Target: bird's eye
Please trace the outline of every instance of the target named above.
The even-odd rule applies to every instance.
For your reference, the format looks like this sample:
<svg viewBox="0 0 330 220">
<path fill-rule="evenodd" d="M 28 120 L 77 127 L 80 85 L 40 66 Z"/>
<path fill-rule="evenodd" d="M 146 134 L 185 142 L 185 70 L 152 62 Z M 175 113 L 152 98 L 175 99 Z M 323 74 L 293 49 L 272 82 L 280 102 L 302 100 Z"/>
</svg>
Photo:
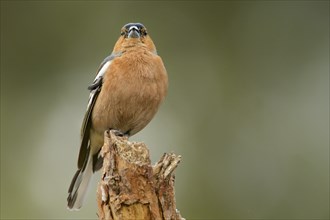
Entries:
<svg viewBox="0 0 330 220">
<path fill-rule="evenodd" d="M 147 34 L 147 32 L 144 28 L 143 30 L 142 28 L 141 33 L 146 36 Z"/>
<path fill-rule="evenodd" d="M 122 31 L 120 35 L 122 36 L 125 35 L 125 31 Z"/>
</svg>

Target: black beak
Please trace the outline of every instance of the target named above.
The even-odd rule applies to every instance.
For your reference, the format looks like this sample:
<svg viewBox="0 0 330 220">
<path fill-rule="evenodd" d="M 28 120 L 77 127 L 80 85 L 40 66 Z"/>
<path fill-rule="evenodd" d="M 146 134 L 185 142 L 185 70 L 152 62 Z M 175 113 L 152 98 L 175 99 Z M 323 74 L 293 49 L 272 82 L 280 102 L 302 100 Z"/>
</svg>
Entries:
<svg viewBox="0 0 330 220">
<path fill-rule="evenodd" d="M 128 38 L 140 38 L 140 32 L 137 26 L 131 26 L 128 31 Z"/>
</svg>

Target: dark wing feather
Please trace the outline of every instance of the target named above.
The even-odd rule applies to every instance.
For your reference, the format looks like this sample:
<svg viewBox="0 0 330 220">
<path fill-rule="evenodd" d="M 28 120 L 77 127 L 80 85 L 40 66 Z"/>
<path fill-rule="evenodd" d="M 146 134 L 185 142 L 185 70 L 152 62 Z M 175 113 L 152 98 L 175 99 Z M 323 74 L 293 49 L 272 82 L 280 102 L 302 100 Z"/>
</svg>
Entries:
<svg viewBox="0 0 330 220">
<path fill-rule="evenodd" d="M 96 101 L 99 94 L 101 90 L 103 76 L 108 68 L 109 68 L 111 63 L 113 59 L 119 56 L 121 56 L 121 52 L 117 54 L 112 54 L 106 58 L 104 60 L 101 64 L 99 70 L 98 68 L 98 73 L 95 79 L 91 85 L 88 88 L 90 91 L 89 99 L 86 112 L 84 118 L 82 125 L 81 132 L 81 143 L 78 160 L 78 169 L 82 168 L 87 157 L 88 160 L 89 145 L 90 139 L 91 118 L 92 112 Z"/>
<path fill-rule="evenodd" d="M 101 83 L 100 86 L 90 92 L 90 96 L 87 109 L 84 118 L 81 131 L 81 143 L 78 160 L 78 169 L 81 169 L 84 163 L 84 162 L 88 156 L 87 152 L 88 152 L 90 137 L 91 117 L 91 116 L 93 108 L 97 99 L 97 97 L 101 89 Z"/>
</svg>

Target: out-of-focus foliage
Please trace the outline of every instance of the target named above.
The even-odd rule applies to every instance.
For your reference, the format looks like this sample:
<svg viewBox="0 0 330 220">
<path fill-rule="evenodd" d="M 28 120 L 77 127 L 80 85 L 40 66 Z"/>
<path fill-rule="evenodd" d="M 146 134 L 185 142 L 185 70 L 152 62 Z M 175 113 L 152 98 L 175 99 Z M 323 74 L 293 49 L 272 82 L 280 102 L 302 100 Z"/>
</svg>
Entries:
<svg viewBox="0 0 330 220">
<path fill-rule="evenodd" d="M 1 218 L 59 219 L 64 218 L 96 218 L 95 189 L 99 176 L 95 178 L 84 207 L 80 212 L 70 212 L 66 210 L 67 189 L 75 169 L 79 143 L 79 131 L 88 98 L 87 86 L 92 82 L 99 63 L 110 53 L 122 26 L 129 22 L 141 22 L 146 25 L 168 70 L 170 84 L 168 97 L 155 118 L 144 130 L 130 139 L 147 142 L 154 162 L 165 152 L 173 151 L 182 155 L 183 159 L 177 171 L 176 184 L 177 205 L 183 216 L 189 219 L 223 218 L 306 219 L 329 218 L 329 1 L 177 1 L 1 1 Z"/>
</svg>

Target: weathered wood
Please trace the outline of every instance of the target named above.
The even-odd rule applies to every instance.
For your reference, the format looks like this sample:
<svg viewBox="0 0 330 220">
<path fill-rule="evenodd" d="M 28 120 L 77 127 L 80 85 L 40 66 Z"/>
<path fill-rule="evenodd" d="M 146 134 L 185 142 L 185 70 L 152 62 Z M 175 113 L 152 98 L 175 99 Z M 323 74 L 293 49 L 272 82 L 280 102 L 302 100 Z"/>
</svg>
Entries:
<svg viewBox="0 0 330 220">
<path fill-rule="evenodd" d="M 183 219 L 176 208 L 174 185 L 174 176 L 173 172 L 179 163 L 181 158 L 172 153 L 168 154 L 164 154 L 160 161 L 152 168 L 149 154 L 149 150 L 145 144 L 140 142 L 131 142 L 125 137 L 116 136 L 116 131 L 106 131 L 104 135 L 104 144 L 102 148 L 101 153 L 104 159 L 101 180 L 98 185 L 97 193 L 98 213 L 99 219 L 119 220 L 134 219 L 175 219 L 179 220 Z"/>
</svg>

